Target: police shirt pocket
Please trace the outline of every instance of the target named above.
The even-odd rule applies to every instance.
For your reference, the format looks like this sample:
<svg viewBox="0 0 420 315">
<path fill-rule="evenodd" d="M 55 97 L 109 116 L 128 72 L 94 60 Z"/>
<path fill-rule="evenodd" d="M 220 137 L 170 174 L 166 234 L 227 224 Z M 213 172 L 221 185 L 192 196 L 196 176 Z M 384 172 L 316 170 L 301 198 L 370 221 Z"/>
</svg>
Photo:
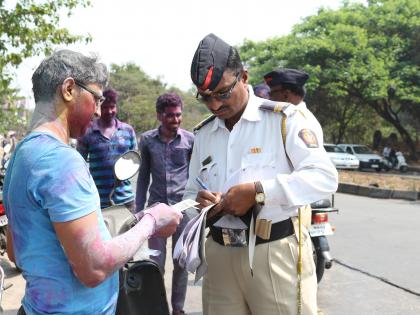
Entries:
<svg viewBox="0 0 420 315">
<path fill-rule="evenodd" d="M 212 162 L 210 163 L 205 165 L 200 168 L 199 172 L 199 176 L 202 181 L 210 187 L 211 187 L 211 183 L 213 178 L 217 178 L 217 171 L 216 162 Z"/>
<path fill-rule="evenodd" d="M 255 168 L 261 168 L 266 167 L 275 166 L 275 159 L 273 154 L 271 153 L 249 153 L 242 157 L 241 162 L 241 167 L 242 169 Z"/>
</svg>

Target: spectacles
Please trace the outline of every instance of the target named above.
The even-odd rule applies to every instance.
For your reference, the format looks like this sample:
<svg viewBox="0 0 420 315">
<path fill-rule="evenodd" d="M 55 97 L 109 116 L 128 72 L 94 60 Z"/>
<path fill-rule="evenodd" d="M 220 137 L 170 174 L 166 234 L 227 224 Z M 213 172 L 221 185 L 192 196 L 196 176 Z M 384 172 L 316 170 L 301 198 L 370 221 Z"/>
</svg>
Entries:
<svg viewBox="0 0 420 315">
<path fill-rule="evenodd" d="M 182 113 L 164 113 L 166 112 L 162 113 L 162 115 L 168 118 L 172 118 L 176 117 L 178 118 L 182 116 Z"/>
<path fill-rule="evenodd" d="M 209 94 L 202 94 L 198 91 L 195 98 L 203 102 L 209 102 L 211 98 L 215 98 L 221 100 L 225 100 L 230 98 L 233 91 L 242 74 L 240 71 L 238 74 L 237 72 L 236 78 L 232 84 L 225 91 L 213 92 Z"/>
<path fill-rule="evenodd" d="M 90 93 L 94 96 L 97 108 L 98 107 L 107 99 L 104 96 L 99 94 L 84 84 L 79 81 L 75 80 L 76 85 L 77 85 Z"/>
</svg>

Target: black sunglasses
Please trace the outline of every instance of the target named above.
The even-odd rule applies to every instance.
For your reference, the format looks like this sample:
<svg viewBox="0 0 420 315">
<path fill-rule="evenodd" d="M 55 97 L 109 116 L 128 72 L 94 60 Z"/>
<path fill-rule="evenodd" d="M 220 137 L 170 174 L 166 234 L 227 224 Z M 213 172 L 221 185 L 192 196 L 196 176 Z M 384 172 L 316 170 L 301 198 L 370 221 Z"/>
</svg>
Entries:
<svg viewBox="0 0 420 315">
<path fill-rule="evenodd" d="M 99 107 L 106 99 L 104 96 L 99 94 L 84 84 L 79 81 L 75 80 L 76 85 L 77 85 L 90 93 L 94 96 L 96 104 Z"/>
<path fill-rule="evenodd" d="M 211 98 L 215 98 L 221 100 L 225 100 L 230 98 L 233 91 L 242 74 L 240 71 L 239 74 L 238 72 L 234 81 L 225 91 L 213 92 L 209 94 L 202 94 L 199 92 L 197 92 L 196 97 L 199 101 L 206 102 L 210 101 Z"/>
</svg>

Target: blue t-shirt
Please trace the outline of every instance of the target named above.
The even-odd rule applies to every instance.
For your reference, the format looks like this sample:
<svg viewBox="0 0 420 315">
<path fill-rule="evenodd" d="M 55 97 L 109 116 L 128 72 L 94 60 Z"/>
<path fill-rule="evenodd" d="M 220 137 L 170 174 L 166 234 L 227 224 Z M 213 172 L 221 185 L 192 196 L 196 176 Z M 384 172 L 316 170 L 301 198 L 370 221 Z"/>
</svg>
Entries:
<svg viewBox="0 0 420 315">
<path fill-rule="evenodd" d="M 5 180 L 3 197 L 7 215 L 12 228 L 16 263 L 22 270 L 27 285 L 22 303 L 27 314 L 114 314 L 118 293 L 118 276 L 116 272 L 95 288 L 87 288 L 75 276 L 55 232 L 52 222 L 64 222 L 80 218 L 96 210 L 101 235 L 104 240 L 110 239 L 110 235 L 105 226 L 100 208 L 99 195 L 86 163 L 78 152 L 47 133 L 31 133 L 19 144 L 10 162 Z"/>
</svg>

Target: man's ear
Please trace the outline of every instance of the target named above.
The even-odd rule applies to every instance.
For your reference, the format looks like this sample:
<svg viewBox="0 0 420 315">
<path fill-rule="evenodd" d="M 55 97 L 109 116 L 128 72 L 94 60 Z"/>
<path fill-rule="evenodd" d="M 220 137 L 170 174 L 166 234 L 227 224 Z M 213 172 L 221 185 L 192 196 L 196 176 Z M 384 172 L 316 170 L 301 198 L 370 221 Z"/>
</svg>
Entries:
<svg viewBox="0 0 420 315">
<path fill-rule="evenodd" d="M 76 84 L 74 79 L 70 77 L 66 79 L 65 79 L 60 87 L 60 91 L 64 101 L 70 102 L 71 101 L 75 98 L 75 90 Z"/>
<path fill-rule="evenodd" d="M 156 117 L 158 121 L 162 122 L 162 113 L 156 112 Z"/>
<path fill-rule="evenodd" d="M 248 83 L 248 74 L 247 70 L 243 70 L 242 79 L 245 85 L 246 84 Z"/>
</svg>

